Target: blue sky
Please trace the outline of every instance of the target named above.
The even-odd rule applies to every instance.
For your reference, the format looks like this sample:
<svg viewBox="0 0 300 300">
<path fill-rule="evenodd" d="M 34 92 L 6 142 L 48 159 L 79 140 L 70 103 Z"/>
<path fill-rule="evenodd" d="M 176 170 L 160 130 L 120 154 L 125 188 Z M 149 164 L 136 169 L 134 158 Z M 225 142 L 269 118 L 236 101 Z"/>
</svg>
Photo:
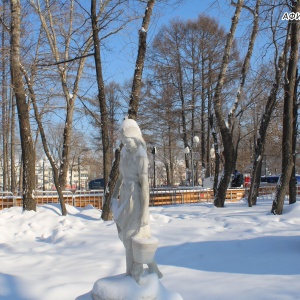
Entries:
<svg viewBox="0 0 300 300">
<path fill-rule="evenodd" d="M 231 2 L 227 0 L 212 1 L 200 0 L 186 0 L 181 4 L 176 6 L 168 4 L 163 4 L 157 3 L 154 9 L 148 34 L 148 44 L 150 44 L 155 35 L 162 26 L 168 24 L 171 19 L 179 17 L 184 20 L 191 19 L 196 19 L 202 12 L 215 18 L 219 21 L 221 25 L 228 29 L 230 24 L 233 8 L 227 3 Z M 137 46 L 138 38 L 137 33 L 142 21 L 139 20 L 135 27 L 127 28 L 120 34 L 118 34 L 117 41 L 112 42 L 112 48 L 109 53 L 103 55 L 104 63 L 104 73 L 107 80 L 111 81 L 113 80 L 122 83 L 126 80 L 130 80 L 134 72 L 134 68 L 137 52 Z"/>
<path fill-rule="evenodd" d="M 148 33 L 147 40 L 149 46 L 162 25 L 166 25 L 174 18 L 179 18 L 184 20 L 191 19 L 196 19 L 202 13 L 215 17 L 227 30 L 229 27 L 233 9 L 229 4 L 231 0 L 184 0 L 181 4 L 176 6 L 171 4 L 176 0 L 169 0 L 169 4 L 164 4 L 157 2 L 154 8 Z M 130 82 L 133 76 L 138 47 L 138 31 L 141 26 L 141 19 L 133 23 L 129 24 L 129 26 L 117 34 L 111 37 L 109 45 L 105 44 L 104 49 L 108 49 L 108 51 L 102 52 L 102 64 L 105 82 L 108 83 L 112 81 L 116 81 L 122 85 L 126 81 Z M 82 131 L 89 131 L 89 127 L 86 123 L 84 118 L 77 118 L 74 122 L 74 126 Z M 91 96 L 96 94 L 96 84 L 88 92 Z M 109 41 L 105 39 L 105 43 Z M 126 107 L 125 112 L 128 112 Z"/>
</svg>

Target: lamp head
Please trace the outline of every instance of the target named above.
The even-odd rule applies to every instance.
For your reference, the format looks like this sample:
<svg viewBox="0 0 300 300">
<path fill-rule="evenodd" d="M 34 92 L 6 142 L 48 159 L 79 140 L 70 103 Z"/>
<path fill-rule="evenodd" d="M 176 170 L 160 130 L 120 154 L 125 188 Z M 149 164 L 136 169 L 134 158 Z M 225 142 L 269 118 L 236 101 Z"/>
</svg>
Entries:
<svg viewBox="0 0 300 300">
<path fill-rule="evenodd" d="M 198 136 L 194 136 L 193 139 L 194 144 L 198 144 L 200 140 Z"/>
</svg>

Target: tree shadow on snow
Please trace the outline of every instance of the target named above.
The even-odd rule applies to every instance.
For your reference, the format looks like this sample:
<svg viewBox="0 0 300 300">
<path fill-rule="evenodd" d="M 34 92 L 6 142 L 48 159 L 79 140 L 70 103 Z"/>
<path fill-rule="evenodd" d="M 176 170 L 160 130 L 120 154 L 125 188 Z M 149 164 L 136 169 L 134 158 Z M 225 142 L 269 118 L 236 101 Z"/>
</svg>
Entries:
<svg viewBox="0 0 300 300">
<path fill-rule="evenodd" d="M 44 204 L 43 207 L 45 209 L 53 211 L 56 215 L 61 215 L 61 213 L 59 204 L 51 203 L 47 203 L 49 204 Z"/>
<path fill-rule="evenodd" d="M 159 265 L 169 265 L 211 272 L 224 272 L 228 273 L 278 275 L 293 275 L 300 274 L 299 260 L 300 246 L 300 236 L 267 236 L 252 239 L 244 240 L 214 241 L 210 241 L 194 243 L 186 243 L 175 246 L 159 247 L 156 253 L 156 258 Z"/>
<path fill-rule="evenodd" d="M 26 290 L 25 284 L 16 276 L 14 276 L 7 274 L 0 273 L 0 299 L 3 300 L 32 300 L 34 299 L 22 295 L 24 290 Z"/>
<path fill-rule="evenodd" d="M 90 216 L 86 215 L 83 213 L 75 213 L 77 214 L 68 213 L 69 215 L 77 217 L 90 221 L 97 221 L 101 220 L 100 216 L 99 218 L 97 218 Z"/>
</svg>

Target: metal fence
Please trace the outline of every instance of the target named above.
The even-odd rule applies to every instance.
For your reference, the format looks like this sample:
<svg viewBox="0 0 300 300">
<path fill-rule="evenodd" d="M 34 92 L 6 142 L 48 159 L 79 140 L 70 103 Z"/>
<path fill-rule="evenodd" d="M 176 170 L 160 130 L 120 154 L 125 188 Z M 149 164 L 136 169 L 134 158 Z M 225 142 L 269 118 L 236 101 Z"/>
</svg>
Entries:
<svg viewBox="0 0 300 300">
<path fill-rule="evenodd" d="M 214 194 L 212 189 L 194 188 L 195 189 L 187 188 L 173 188 L 169 189 L 162 190 L 164 189 L 152 190 L 150 192 L 150 206 L 168 205 L 177 204 L 187 204 L 205 202 L 213 202 L 214 198 Z M 237 188 L 227 189 L 226 201 L 237 201 L 241 199 L 245 196 L 245 189 Z"/>
<path fill-rule="evenodd" d="M 17 205 L 16 200 L 16 196 L 15 198 L 12 192 L 0 191 L 0 209 L 8 208 Z"/>
<path fill-rule="evenodd" d="M 51 203 L 56 203 L 60 202 L 57 200 L 59 199 L 57 191 L 35 191 L 35 198 L 38 205 L 41 205 Z M 70 191 L 63 191 L 64 200 L 66 204 L 74 205 L 73 204 L 73 193 Z"/>
<path fill-rule="evenodd" d="M 98 209 L 102 209 L 103 190 L 97 190 L 81 191 L 79 190 L 74 193 L 70 191 L 63 191 L 63 196 L 65 204 L 68 204 L 74 206 L 80 207 L 84 207 L 88 205 L 91 205 Z M 34 195 L 37 205 L 41 205 L 51 203 L 59 203 L 59 199 L 57 191 L 35 191 Z M 10 192 L 0 192 L 0 209 L 8 208 L 15 206 L 22 206 L 22 196 L 15 196 Z"/>
<path fill-rule="evenodd" d="M 214 198 L 213 190 L 200 188 L 167 188 L 163 189 L 156 189 L 150 190 L 150 206 L 172 205 L 179 204 L 187 204 L 205 202 L 213 202 Z M 103 190 L 79 190 L 74 192 L 68 191 L 63 191 L 64 200 L 66 204 L 72 205 L 78 207 L 86 207 L 87 205 L 91 205 L 96 208 L 102 209 L 103 194 Z M 22 198 L 19 196 L 15 196 L 10 192 L 0 192 L 0 209 L 8 208 L 14 206 L 22 206 Z M 41 205 L 49 203 L 59 203 L 57 191 L 35 191 L 35 198 L 37 202 L 37 205 Z M 238 201 L 243 198 L 247 197 L 249 189 L 241 188 L 228 188 L 226 196 L 226 201 Z M 268 198 L 275 193 L 276 186 L 264 186 L 259 188 L 259 197 L 264 197 Z M 298 195 L 300 195 L 300 185 L 298 188 Z"/>
<path fill-rule="evenodd" d="M 103 198 L 103 190 L 91 190 L 85 191 L 80 190 L 76 191 L 73 197 L 73 206 L 80 207 L 86 207 L 87 205 L 91 205 L 96 208 L 101 209 L 102 209 L 103 202 L 102 204 Z"/>
</svg>

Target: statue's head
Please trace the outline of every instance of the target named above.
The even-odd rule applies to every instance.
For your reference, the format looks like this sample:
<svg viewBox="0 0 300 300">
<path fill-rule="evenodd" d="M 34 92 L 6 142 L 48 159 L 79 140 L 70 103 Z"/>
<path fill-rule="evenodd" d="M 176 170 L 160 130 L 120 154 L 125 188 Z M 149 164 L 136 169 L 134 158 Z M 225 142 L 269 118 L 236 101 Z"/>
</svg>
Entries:
<svg viewBox="0 0 300 300">
<path fill-rule="evenodd" d="M 119 135 L 120 133 L 120 138 L 123 144 L 127 144 L 130 147 L 132 147 L 131 142 L 133 140 L 136 146 L 141 145 L 146 149 L 146 144 L 142 136 L 141 130 L 140 129 L 136 121 L 132 119 L 125 119 L 122 124 L 120 130 Z"/>
</svg>

